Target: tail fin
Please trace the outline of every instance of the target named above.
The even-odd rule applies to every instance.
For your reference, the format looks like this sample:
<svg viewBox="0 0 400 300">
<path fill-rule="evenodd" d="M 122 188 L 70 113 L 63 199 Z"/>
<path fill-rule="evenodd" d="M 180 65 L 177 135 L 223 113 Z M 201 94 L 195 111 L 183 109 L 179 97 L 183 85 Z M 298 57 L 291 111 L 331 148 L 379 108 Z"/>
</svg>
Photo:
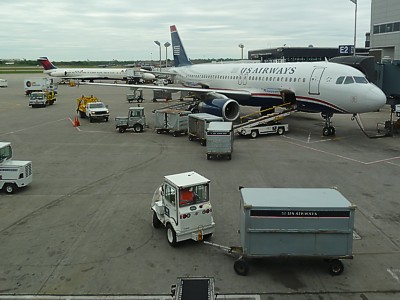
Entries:
<svg viewBox="0 0 400 300">
<path fill-rule="evenodd" d="M 185 51 L 182 43 L 175 25 L 171 25 L 170 28 L 172 44 L 175 67 L 183 66 L 192 64 L 188 58 Z"/>
<path fill-rule="evenodd" d="M 36 60 L 42 65 L 45 70 L 57 69 L 57 67 L 53 64 L 52 63 L 47 57 L 41 57 Z"/>
</svg>

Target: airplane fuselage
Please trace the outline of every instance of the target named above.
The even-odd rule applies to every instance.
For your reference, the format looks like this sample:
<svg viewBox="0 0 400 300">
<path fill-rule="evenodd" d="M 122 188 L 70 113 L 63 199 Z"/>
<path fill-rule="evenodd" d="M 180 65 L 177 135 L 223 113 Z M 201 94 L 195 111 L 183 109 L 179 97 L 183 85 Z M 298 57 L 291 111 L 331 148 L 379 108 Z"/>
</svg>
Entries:
<svg viewBox="0 0 400 300">
<path fill-rule="evenodd" d="M 193 87 L 203 87 L 216 90 L 235 100 L 242 105 L 257 106 L 264 107 L 282 104 L 282 94 L 294 96 L 298 110 L 310 112 L 335 113 L 359 113 L 376 111 L 386 103 L 386 96 L 378 87 L 367 81 L 364 74 L 354 68 L 336 63 L 324 62 L 300 62 L 298 63 L 257 63 L 235 64 L 204 64 L 183 66 L 174 68 L 173 71 L 177 73 L 177 78 L 183 85 Z M 238 95 L 227 93 L 234 90 L 244 90 L 250 92 L 249 96 Z"/>
<path fill-rule="evenodd" d="M 80 79 L 110 79 L 121 80 L 126 79 L 127 75 L 125 74 L 127 73 L 126 69 L 118 69 L 96 68 L 58 68 L 44 71 L 43 72 L 53 77 L 67 78 Z"/>
</svg>

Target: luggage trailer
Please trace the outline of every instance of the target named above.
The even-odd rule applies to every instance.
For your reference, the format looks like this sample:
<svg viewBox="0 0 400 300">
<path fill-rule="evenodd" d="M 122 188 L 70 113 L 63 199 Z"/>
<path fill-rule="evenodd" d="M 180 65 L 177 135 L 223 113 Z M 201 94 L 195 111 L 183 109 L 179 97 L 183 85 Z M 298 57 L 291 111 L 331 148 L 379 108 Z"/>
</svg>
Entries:
<svg viewBox="0 0 400 300">
<path fill-rule="evenodd" d="M 353 259 L 352 248 L 355 211 L 355 207 L 341 193 L 334 189 L 290 188 L 239 188 L 241 193 L 240 212 L 240 239 L 241 245 L 237 247 L 229 247 L 205 241 L 203 242 L 219 248 L 239 257 L 234 263 L 234 271 L 240 275 L 247 275 L 250 267 L 248 261 L 253 258 L 286 257 L 294 257 L 301 258 L 310 257 L 321 258 L 329 263 L 329 272 L 333 275 L 340 275 L 345 268 L 340 259 Z"/>
</svg>

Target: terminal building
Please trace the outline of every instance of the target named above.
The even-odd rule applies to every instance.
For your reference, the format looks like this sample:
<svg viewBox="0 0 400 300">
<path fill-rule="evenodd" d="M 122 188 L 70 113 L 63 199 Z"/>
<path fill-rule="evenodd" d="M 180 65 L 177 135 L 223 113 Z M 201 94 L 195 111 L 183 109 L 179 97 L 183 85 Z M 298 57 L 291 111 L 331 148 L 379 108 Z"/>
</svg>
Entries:
<svg viewBox="0 0 400 300">
<path fill-rule="evenodd" d="M 400 62 L 400 0 L 371 0 L 371 12 L 370 53 L 376 57 L 378 61 L 383 62 L 390 61 L 399 66 Z"/>
</svg>

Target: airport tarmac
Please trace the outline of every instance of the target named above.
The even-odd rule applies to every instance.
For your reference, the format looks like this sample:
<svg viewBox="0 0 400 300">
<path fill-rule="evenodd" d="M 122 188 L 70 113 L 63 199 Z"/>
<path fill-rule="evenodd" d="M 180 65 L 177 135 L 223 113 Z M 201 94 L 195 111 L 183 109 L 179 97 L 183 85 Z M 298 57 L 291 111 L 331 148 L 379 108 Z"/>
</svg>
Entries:
<svg viewBox="0 0 400 300">
<path fill-rule="evenodd" d="M 0 141 L 12 142 L 15 160 L 31 160 L 33 164 L 33 181 L 31 185 L 11 195 L 0 192 L 0 299 L 33 299 L 33 295 L 54 295 L 63 300 L 73 296 L 83 300 L 98 295 L 115 299 L 166 298 L 177 277 L 190 276 L 215 277 L 215 291 L 221 295 L 243 295 L 242 299 L 397 299 L 400 295 L 400 183 L 400 135 L 372 140 L 366 137 L 349 115 L 335 115 L 332 120 L 336 130 L 336 137 L 322 137 L 323 119 L 317 114 L 294 113 L 283 122 L 289 123 L 289 131 L 283 136 L 261 136 L 256 139 L 236 136 L 232 160 L 207 160 L 204 147 L 183 137 L 154 133 L 154 117 L 152 110 L 166 106 L 165 101 L 153 102 L 151 92 L 145 91 L 143 104 L 149 125 L 143 133 L 117 133 L 113 117 L 127 115 L 128 108 L 138 104 L 126 102 L 127 89 L 95 86 L 70 87 L 60 84 L 56 104 L 45 108 L 30 108 L 23 90 L 23 78 L 38 77 L 38 74 L 3 74 L 10 87 L 0 89 Z M 335 187 L 348 199 L 357 206 L 352 260 L 343 260 L 345 270 L 341 276 L 330 276 L 326 263 L 319 259 L 293 259 L 273 258 L 252 260 L 249 276 L 238 276 L 233 269 L 234 257 L 216 248 L 191 241 L 183 242 L 176 248 L 169 247 L 165 230 L 152 228 L 150 204 L 154 191 L 162 182 L 163 176 L 193 170 L 211 179 L 211 198 L 216 229 L 211 241 L 225 246 L 239 246 L 239 187 L 327 188 Z M 76 98 L 92 94 L 108 105 L 110 110 L 110 121 L 90 123 L 87 119 L 80 119 L 80 126 L 76 128 L 72 124 L 76 114 Z M 361 115 L 364 126 L 371 133 L 376 130 L 376 124 L 389 119 L 390 107 L 386 106 L 378 112 Z M 247 112 L 257 108 L 244 107 Z"/>
</svg>

